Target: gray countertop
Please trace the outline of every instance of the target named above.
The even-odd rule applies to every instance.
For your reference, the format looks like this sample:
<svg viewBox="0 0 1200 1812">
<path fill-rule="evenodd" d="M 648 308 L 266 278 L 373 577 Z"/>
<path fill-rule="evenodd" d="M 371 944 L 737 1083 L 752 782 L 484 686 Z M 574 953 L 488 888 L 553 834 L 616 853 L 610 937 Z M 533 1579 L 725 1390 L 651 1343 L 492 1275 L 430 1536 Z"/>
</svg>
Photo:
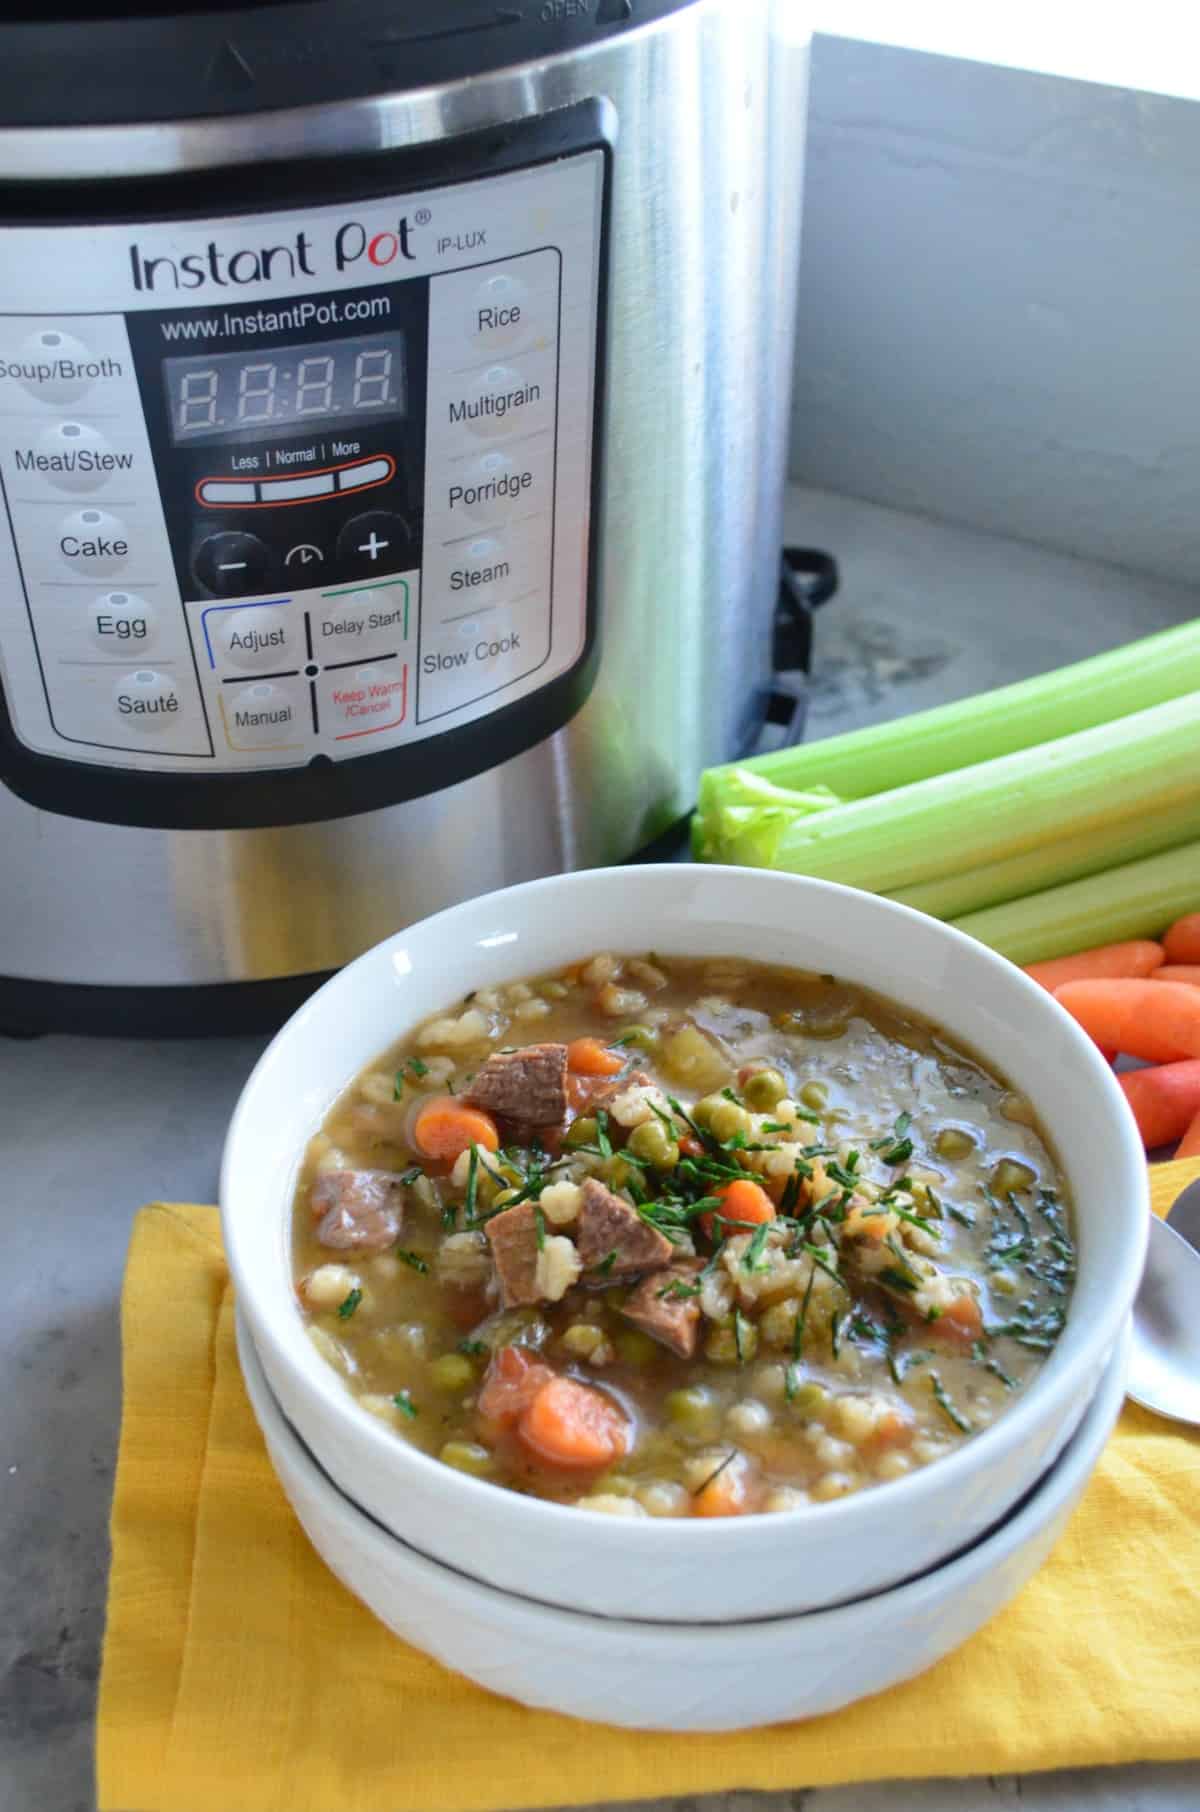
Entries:
<svg viewBox="0 0 1200 1812">
<path fill-rule="evenodd" d="M 213 1200 L 223 1130 L 240 1087 L 265 1040 L 251 1037 L 162 1042 L 57 1037 L 28 1042 L 0 1041 L 0 1137 L 7 1200 L 0 1228 L 0 1273 L 5 1304 L 0 1337 L 0 1812 L 88 1812 L 93 1805 L 92 1740 L 107 1563 L 107 1522 L 119 1420 L 118 1293 L 131 1216 L 147 1199 Z M 1197 614 L 1200 593 L 827 494 L 796 489 L 789 498 L 790 539 L 831 548 L 842 562 L 843 593 L 819 620 L 809 734 L 822 735 L 910 711 L 1058 664 Z M 1062 1812 L 1085 1805 L 1106 1811 L 1181 1812 L 1200 1803 L 1200 1764 L 909 1786 L 904 1783 L 775 1795 L 728 1794 L 712 1801 L 678 1801 L 683 1812 L 964 1812 L 1022 1802 L 1029 1812 Z"/>
</svg>

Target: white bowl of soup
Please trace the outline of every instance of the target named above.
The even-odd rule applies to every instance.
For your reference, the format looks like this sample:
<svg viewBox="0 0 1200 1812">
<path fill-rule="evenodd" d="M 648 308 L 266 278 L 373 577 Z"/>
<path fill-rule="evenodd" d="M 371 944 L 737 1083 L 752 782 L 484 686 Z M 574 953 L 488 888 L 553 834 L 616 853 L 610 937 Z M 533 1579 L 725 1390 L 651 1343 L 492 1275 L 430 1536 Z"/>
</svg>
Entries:
<svg viewBox="0 0 1200 1812">
<path fill-rule="evenodd" d="M 528 884 L 455 907 L 384 942 L 332 979 L 281 1030 L 247 1082 L 228 1135 L 221 1182 L 224 1235 L 242 1312 L 282 1411 L 341 1490 L 416 1550 L 504 1591 L 599 1615 L 682 1622 L 771 1617 L 840 1604 L 911 1578 L 982 1536 L 1049 1468 L 1084 1415 L 1133 1300 L 1144 1256 L 1148 1186 L 1140 1141 L 1106 1062 L 1050 995 L 1005 960 L 938 922 L 872 895 L 802 878 L 730 869 L 666 866 L 591 872 Z"/>
</svg>

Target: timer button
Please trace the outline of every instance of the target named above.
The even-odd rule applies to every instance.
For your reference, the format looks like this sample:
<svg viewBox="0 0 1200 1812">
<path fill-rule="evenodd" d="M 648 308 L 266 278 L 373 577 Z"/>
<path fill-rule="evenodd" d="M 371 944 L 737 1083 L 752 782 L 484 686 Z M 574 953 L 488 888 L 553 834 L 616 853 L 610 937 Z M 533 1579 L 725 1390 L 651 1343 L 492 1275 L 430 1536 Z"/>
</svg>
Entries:
<svg viewBox="0 0 1200 1812">
<path fill-rule="evenodd" d="M 98 595 L 88 607 L 87 619 L 90 638 L 94 646 L 110 655 L 123 648 L 142 650 L 149 648 L 154 642 L 158 625 L 156 608 L 138 595 L 121 591 L 112 591 Z"/>
<path fill-rule="evenodd" d="M 249 595 L 269 588 L 276 565 L 275 557 L 270 548 L 257 537 L 243 532 L 227 531 L 211 534 L 201 541 L 194 554 L 193 571 L 200 586 L 211 595 L 221 596 Z"/>
<path fill-rule="evenodd" d="M 42 469 L 49 483 L 59 490 L 81 493 L 93 491 L 105 484 L 118 462 L 104 436 L 95 428 L 74 419 L 47 426 L 39 438 L 38 451 L 46 463 Z"/>
<path fill-rule="evenodd" d="M 141 669 L 126 674 L 117 682 L 113 692 L 113 707 L 115 715 L 122 724 L 145 734 L 163 733 L 181 720 L 183 704 L 178 687 L 169 675 L 150 669 Z"/>
<path fill-rule="evenodd" d="M 59 523 L 57 545 L 61 557 L 72 571 L 94 577 L 108 577 L 120 571 L 126 564 L 130 551 L 125 524 L 116 516 L 96 508 L 85 508 L 62 519 Z"/>
<path fill-rule="evenodd" d="M 407 521 L 393 512 L 369 511 L 348 520 L 339 534 L 336 551 L 340 574 L 351 579 L 404 570 L 411 564 L 412 534 Z"/>
</svg>

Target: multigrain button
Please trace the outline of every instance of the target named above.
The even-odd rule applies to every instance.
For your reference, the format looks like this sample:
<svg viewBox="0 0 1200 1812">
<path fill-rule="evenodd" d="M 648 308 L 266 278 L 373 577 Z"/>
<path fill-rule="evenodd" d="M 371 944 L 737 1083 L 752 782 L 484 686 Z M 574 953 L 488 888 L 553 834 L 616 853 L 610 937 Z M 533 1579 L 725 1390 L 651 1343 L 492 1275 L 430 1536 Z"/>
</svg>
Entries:
<svg viewBox="0 0 1200 1812">
<path fill-rule="evenodd" d="M 448 405 L 450 425 L 463 425 L 472 433 L 482 438 L 497 439 L 510 435 L 541 414 L 544 393 L 542 384 L 536 380 L 527 380 L 511 366 L 496 363 L 469 381 L 464 392 L 450 398 Z"/>
<path fill-rule="evenodd" d="M 275 605 L 250 605 L 242 609 L 218 608 L 204 611 L 205 632 L 218 666 L 231 662 L 237 667 L 260 670 L 296 666 L 303 658 L 303 634 L 299 617 Z"/>
<path fill-rule="evenodd" d="M 129 559 L 130 547 L 124 522 L 114 514 L 94 508 L 85 508 L 62 519 L 58 525 L 57 544 L 59 554 L 69 569 L 78 574 L 94 577 L 108 577 L 120 571 Z"/>
<path fill-rule="evenodd" d="M 115 654 L 125 650 L 148 650 L 154 643 L 158 627 L 157 613 L 154 606 L 138 595 L 122 591 L 110 591 L 101 594 L 92 600 L 87 609 L 87 624 L 92 645 L 108 654 Z"/>
<path fill-rule="evenodd" d="M 178 687 L 170 676 L 154 669 L 140 669 L 126 674 L 118 680 L 113 690 L 113 707 L 115 715 L 122 724 L 145 734 L 160 734 L 180 722 L 183 706 Z"/>
</svg>

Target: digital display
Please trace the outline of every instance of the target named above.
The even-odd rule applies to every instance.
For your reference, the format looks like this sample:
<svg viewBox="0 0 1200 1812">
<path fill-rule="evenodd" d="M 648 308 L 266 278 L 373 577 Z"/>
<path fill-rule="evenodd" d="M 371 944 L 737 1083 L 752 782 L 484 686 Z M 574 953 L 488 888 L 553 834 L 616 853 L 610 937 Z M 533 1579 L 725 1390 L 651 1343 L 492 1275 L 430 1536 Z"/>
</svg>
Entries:
<svg viewBox="0 0 1200 1812">
<path fill-rule="evenodd" d="M 330 424 L 344 426 L 385 410 L 390 417 L 403 416 L 407 410 L 406 342 L 401 331 L 266 350 L 165 360 L 164 379 L 172 438 L 176 445 Z"/>
</svg>

